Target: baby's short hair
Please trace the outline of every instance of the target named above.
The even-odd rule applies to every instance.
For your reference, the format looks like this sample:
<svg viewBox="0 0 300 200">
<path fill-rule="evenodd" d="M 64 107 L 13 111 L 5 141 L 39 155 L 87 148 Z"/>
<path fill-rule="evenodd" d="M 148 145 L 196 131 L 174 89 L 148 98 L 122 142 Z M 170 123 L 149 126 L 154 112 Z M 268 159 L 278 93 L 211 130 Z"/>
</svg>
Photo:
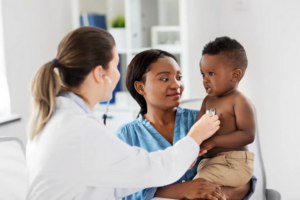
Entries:
<svg viewBox="0 0 300 200">
<path fill-rule="evenodd" d="M 225 57 L 233 67 L 237 69 L 241 69 L 244 73 L 246 69 L 248 64 L 247 56 L 245 51 L 242 45 L 237 41 L 228 37 L 219 37 L 205 45 L 203 51 L 202 50 L 202 55 L 208 54 L 209 55 L 216 55 L 221 54 L 225 56 Z"/>
</svg>

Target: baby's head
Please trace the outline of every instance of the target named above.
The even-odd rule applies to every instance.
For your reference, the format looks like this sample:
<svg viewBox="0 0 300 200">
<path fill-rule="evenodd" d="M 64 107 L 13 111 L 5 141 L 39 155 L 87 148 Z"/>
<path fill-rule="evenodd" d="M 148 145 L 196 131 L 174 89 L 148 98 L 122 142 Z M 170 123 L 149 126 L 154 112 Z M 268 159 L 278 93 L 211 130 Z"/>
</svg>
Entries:
<svg viewBox="0 0 300 200">
<path fill-rule="evenodd" d="M 246 53 L 243 47 L 240 43 L 235 40 L 228 37 L 220 37 L 211 42 L 210 42 L 204 47 L 200 64 L 201 73 L 203 77 L 203 83 L 207 93 L 211 96 L 222 96 L 227 94 L 236 89 L 240 80 L 242 79 L 245 73 L 248 64 Z"/>
</svg>

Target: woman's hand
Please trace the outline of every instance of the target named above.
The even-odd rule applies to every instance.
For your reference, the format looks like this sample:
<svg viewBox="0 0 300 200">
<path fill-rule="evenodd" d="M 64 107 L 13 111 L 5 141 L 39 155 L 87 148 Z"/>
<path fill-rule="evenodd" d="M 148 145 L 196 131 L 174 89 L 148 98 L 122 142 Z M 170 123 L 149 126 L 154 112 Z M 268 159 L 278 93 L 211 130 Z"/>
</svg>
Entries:
<svg viewBox="0 0 300 200">
<path fill-rule="evenodd" d="M 227 187 L 222 187 L 222 191 L 223 191 L 225 195 L 227 200 L 231 200 L 244 199 L 249 192 L 251 188 L 251 180 L 246 184 L 237 188 Z"/>
<path fill-rule="evenodd" d="M 201 179 L 196 179 L 191 181 L 185 182 L 182 189 L 184 193 L 184 197 L 188 199 L 199 199 L 218 200 L 225 200 L 225 196 L 222 191 L 220 187 L 215 184 L 200 178 Z"/>
<path fill-rule="evenodd" d="M 203 199 L 208 200 L 225 200 L 225 196 L 222 191 L 220 187 L 210 182 L 203 179 L 196 179 L 191 181 L 179 183 L 164 187 L 160 188 L 158 188 L 154 196 L 157 197 L 163 198 L 180 199 Z"/>
<path fill-rule="evenodd" d="M 193 125 L 188 134 L 188 136 L 192 137 L 199 145 L 205 140 L 212 136 L 220 127 L 220 122 L 217 115 L 213 115 L 212 113 L 209 113 L 204 115 Z"/>
</svg>

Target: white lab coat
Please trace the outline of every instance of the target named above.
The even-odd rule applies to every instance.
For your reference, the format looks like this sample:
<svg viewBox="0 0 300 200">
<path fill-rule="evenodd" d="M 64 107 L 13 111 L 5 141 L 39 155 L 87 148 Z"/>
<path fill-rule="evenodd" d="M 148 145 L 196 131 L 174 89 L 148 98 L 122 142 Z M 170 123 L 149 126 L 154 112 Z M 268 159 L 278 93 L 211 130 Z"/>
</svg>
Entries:
<svg viewBox="0 0 300 200">
<path fill-rule="evenodd" d="M 105 200 L 118 199 L 127 196 L 145 188 L 162 186 L 173 183 L 181 177 L 188 169 L 192 163 L 197 157 L 199 150 L 199 145 L 191 137 L 187 137 L 178 142 L 174 146 L 163 151 L 149 153 L 145 150 L 137 147 L 131 147 L 122 141 L 105 127 L 101 122 L 94 118 L 92 114 L 87 114 L 82 108 L 71 99 L 63 97 L 56 97 L 56 110 L 50 121 L 46 125 L 40 134 L 35 137 L 33 141 L 28 141 L 27 148 L 27 163 L 30 175 L 30 186 L 27 198 L 29 200 L 56 200 L 60 199 L 65 200 Z"/>
</svg>

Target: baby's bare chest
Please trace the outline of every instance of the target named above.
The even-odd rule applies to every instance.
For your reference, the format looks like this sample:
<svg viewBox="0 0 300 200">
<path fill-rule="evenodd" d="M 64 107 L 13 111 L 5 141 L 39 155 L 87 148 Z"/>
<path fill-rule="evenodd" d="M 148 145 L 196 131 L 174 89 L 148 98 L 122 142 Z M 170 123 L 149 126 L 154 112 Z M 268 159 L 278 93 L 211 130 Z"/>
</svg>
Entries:
<svg viewBox="0 0 300 200">
<path fill-rule="evenodd" d="M 215 114 L 219 116 L 219 119 L 221 122 L 220 128 L 217 134 L 226 134 L 237 130 L 236 118 L 234 110 L 234 105 L 232 102 L 232 101 L 224 99 L 225 100 L 219 99 L 221 100 L 216 100 L 212 99 L 214 100 L 207 100 L 205 105 L 206 109 L 215 108 Z"/>
</svg>

